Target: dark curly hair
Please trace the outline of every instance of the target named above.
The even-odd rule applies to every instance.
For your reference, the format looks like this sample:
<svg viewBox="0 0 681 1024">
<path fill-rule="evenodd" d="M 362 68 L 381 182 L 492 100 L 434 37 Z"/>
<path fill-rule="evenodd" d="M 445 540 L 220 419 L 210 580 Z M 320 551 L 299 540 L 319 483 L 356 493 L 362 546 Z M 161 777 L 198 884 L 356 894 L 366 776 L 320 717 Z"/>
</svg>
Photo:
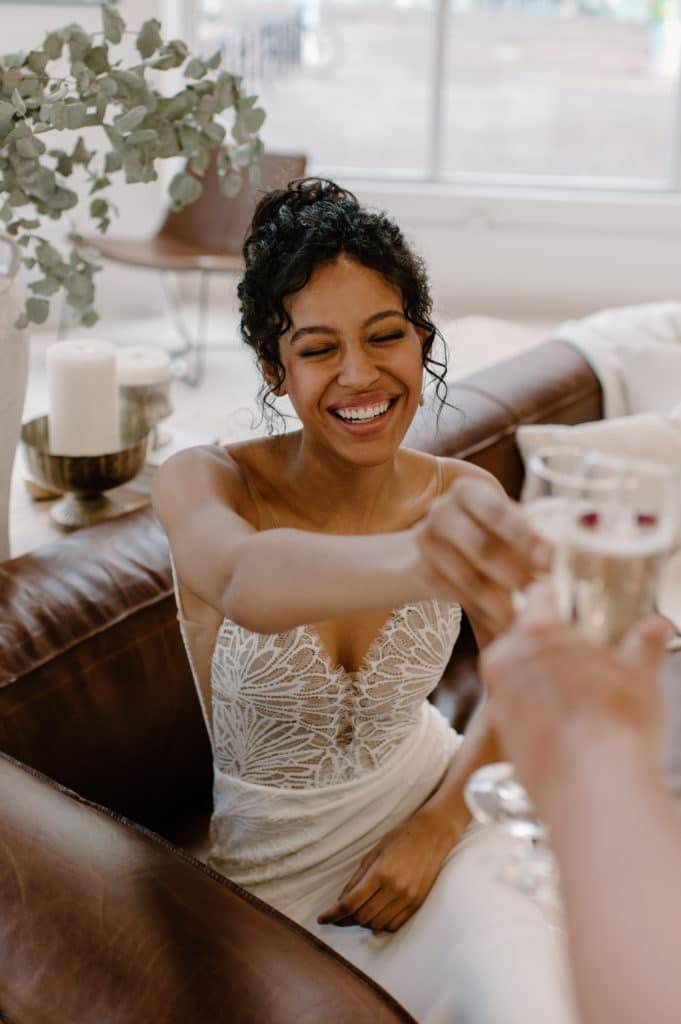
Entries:
<svg viewBox="0 0 681 1024">
<path fill-rule="evenodd" d="M 273 190 L 263 196 L 257 204 L 250 230 L 243 247 L 245 271 L 238 287 L 241 313 L 241 334 L 260 361 L 270 368 L 274 379 L 270 384 L 265 379 L 258 395 L 269 432 L 273 434 L 273 413 L 283 419 L 272 398 L 284 380 L 285 372 L 279 357 L 279 339 L 292 325 L 284 304 L 287 296 L 304 289 L 318 265 L 332 263 L 342 254 L 375 271 L 401 290 L 404 316 L 414 325 L 429 332 L 423 347 L 423 365 L 433 379 L 439 404 L 438 417 L 447 400 L 447 358 L 445 340 L 431 320 L 432 302 L 424 261 L 411 250 L 398 226 L 384 213 L 375 213 L 361 207 L 355 195 L 327 179 L 306 178 L 291 181 L 287 188 Z M 442 341 L 443 361 L 434 358 L 432 351 L 436 336 Z"/>
</svg>

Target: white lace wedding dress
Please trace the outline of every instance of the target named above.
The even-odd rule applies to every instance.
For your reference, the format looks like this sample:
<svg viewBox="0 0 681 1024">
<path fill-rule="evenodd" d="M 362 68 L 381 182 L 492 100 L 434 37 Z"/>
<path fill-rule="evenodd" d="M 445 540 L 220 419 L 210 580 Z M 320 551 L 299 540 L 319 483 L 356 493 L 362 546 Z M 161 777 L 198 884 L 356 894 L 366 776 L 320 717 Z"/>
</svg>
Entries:
<svg viewBox="0 0 681 1024">
<path fill-rule="evenodd" d="M 386 832 L 409 817 L 436 788 L 462 739 L 426 699 L 441 677 L 459 631 L 460 607 L 429 601 L 398 607 L 380 630 L 356 673 L 332 664 L 316 631 L 307 625 L 274 636 L 253 633 L 225 618 L 217 627 L 187 618 L 173 565 L 178 615 L 214 755 L 214 807 L 208 863 L 321 938 L 390 991 L 423 1024 L 575 1024 L 561 933 L 532 901 L 496 879 L 497 867 L 510 853 L 510 841 L 496 830 L 472 828 L 451 853 L 423 906 L 398 932 L 375 935 L 360 926 L 317 925 L 316 917 L 335 902 L 362 858 Z"/>
</svg>

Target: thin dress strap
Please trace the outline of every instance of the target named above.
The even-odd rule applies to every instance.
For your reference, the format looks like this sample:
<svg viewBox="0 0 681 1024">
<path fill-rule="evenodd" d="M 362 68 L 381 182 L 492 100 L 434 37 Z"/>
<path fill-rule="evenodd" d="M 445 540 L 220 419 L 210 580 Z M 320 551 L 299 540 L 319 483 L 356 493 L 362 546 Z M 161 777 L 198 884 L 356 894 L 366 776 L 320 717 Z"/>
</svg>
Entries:
<svg viewBox="0 0 681 1024">
<path fill-rule="evenodd" d="M 444 469 L 445 459 L 444 457 L 436 456 L 437 462 L 437 492 L 438 496 L 443 494 L 446 488 L 446 479 Z"/>
<path fill-rule="evenodd" d="M 256 529 L 259 531 L 271 528 L 278 528 L 279 526 L 274 514 L 269 506 L 262 498 L 257 490 L 255 483 L 251 480 L 250 475 L 242 471 L 242 475 L 251 499 L 256 511 Z"/>
</svg>

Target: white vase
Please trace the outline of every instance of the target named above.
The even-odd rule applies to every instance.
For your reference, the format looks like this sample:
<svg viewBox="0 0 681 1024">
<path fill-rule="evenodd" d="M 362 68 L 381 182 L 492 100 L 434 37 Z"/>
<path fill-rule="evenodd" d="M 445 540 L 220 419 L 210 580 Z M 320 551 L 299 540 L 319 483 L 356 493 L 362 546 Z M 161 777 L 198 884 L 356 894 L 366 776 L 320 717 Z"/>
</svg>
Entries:
<svg viewBox="0 0 681 1024">
<path fill-rule="evenodd" d="M 29 358 L 28 335 L 26 331 L 20 331 L 13 326 L 20 309 L 16 277 L 19 267 L 19 251 L 13 240 L 0 234 L 0 563 L 10 557 L 9 522 L 10 488 L 14 461 L 21 423 L 28 378 Z"/>
</svg>

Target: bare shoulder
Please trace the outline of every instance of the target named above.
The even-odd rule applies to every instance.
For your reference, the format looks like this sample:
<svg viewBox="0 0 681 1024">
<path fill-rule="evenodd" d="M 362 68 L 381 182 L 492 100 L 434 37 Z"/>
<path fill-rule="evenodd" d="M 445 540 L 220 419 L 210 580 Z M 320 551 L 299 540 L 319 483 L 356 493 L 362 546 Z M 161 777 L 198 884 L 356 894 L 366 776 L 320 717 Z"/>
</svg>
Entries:
<svg viewBox="0 0 681 1024">
<path fill-rule="evenodd" d="M 448 489 L 455 481 L 463 478 L 484 480 L 503 490 L 495 477 L 487 471 L 465 460 L 444 456 L 439 456 L 413 449 L 404 448 L 402 452 L 405 466 L 411 474 L 422 474 L 434 481 L 438 479 L 440 468 L 443 475 L 443 490 Z"/>
<path fill-rule="evenodd" d="M 217 445 L 202 445 L 189 448 L 174 454 L 160 466 L 155 475 L 152 487 L 152 503 L 155 513 L 164 524 L 175 516 L 188 500 L 195 506 L 197 499 L 211 498 L 221 500 L 238 514 L 243 516 L 248 504 L 248 491 L 241 466 L 225 447 Z"/>
<path fill-rule="evenodd" d="M 443 472 L 446 489 L 457 480 L 462 479 L 475 479 L 488 482 L 503 492 L 503 488 L 499 481 L 488 471 L 465 460 L 453 458 L 445 457 L 441 459 L 443 467 Z"/>
</svg>

